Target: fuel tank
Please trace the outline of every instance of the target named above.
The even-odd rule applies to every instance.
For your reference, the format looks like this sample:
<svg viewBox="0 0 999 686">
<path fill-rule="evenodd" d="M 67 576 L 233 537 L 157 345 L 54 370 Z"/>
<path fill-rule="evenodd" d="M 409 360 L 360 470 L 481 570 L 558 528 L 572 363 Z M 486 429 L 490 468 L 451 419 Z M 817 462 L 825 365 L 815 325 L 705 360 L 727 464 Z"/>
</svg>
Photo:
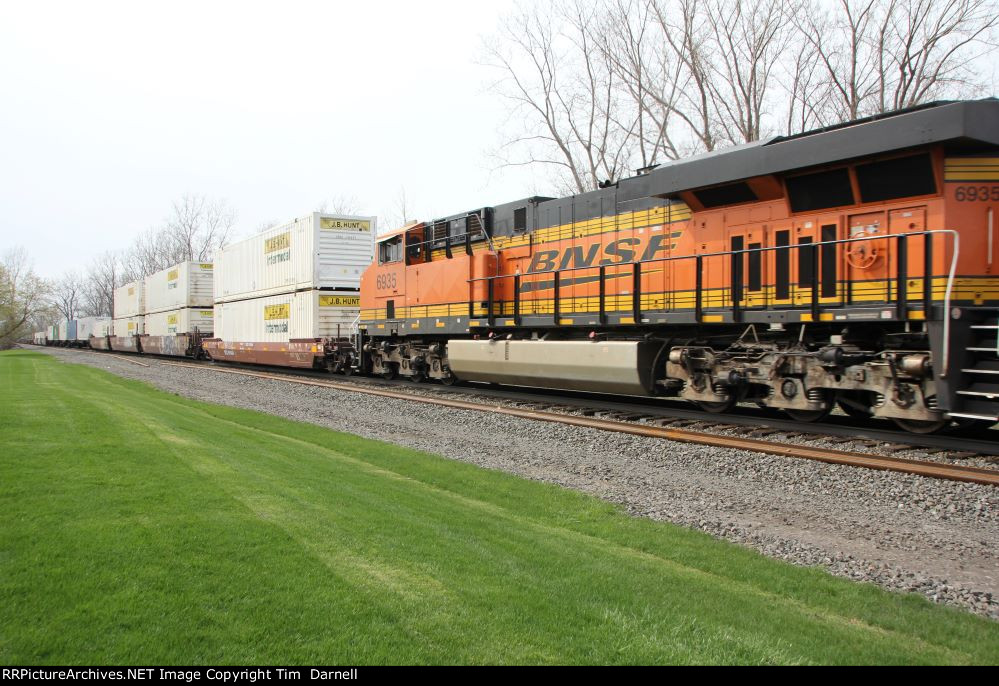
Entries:
<svg viewBox="0 0 999 686">
<path fill-rule="evenodd" d="M 489 382 L 503 384 L 635 395 L 653 395 L 653 368 L 663 344 L 643 341 L 561 341 L 493 339 L 489 340 L 451 340 L 447 347 L 448 366 L 460 380 Z"/>
</svg>

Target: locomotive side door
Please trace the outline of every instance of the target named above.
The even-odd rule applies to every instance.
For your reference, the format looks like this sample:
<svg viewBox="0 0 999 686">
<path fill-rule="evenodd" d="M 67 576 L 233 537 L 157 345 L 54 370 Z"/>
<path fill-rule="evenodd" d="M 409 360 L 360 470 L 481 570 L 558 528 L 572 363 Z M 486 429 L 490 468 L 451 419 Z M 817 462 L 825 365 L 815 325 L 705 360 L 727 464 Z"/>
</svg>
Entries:
<svg viewBox="0 0 999 686">
<path fill-rule="evenodd" d="M 840 304 L 843 296 L 841 284 L 843 276 L 840 260 L 843 248 L 835 242 L 843 238 L 840 228 L 841 221 L 838 215 L 828 215 L 796 222 L 790 232 L 786 227 L 778 228 L 775 234 L 778 245 L 792 246 L 786 259 L 779 250 L 776 259 L 782 260 L 786 265 L 778 281 L 778 292 L 784 279 L 783 272 L 790 272 L 786 278 L 790 280 L 790 294 L 794 306 L 809 306 L 815 296 L 821 304 Z"/>
<path fill-rule="evenodd" d="M 745 226 L 727 229 L 726 251 L 732 252 L 726 261 L 729 306 L 735 305 L 742 308 L 764 307 L 768 305 L 765 285 L 767 281 L 766 274 L 768 261 L 766 254 L 761 249 L 766 247 L 765 230 L 762 226 Z"/>
<path fill-rule="evenodd" d="M 922 279 L 926 278 L 924 261 L 926 236 L 914 236 L 906 239 L 906 248 L 905 273 L 908 277 L 905 289 L 907 298 L 911 300 L 921 298 L 923 294 L 921 287 Z M 926 208 L 921 206 L 889 211 L 889 232 L 894 235 L 924 231 L 926 227 Z M 896 288 L 900 257 L 898 245 L 893 239 L 887 265 L 892 291 Z M 897 301 L 898 293 L 891 300 Z"/>
</svg>

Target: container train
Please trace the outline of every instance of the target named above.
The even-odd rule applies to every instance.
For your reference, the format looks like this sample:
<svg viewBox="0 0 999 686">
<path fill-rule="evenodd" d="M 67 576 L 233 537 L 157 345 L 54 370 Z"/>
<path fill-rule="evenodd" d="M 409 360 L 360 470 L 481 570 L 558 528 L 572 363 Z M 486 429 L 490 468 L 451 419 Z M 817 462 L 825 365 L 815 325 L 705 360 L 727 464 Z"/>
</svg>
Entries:
<svg viewBox="0 0 999 686">
<path fill-rule="evenodd" d="M 562 198 L 534 197 L 412 224 L 376 238 L 373 262 L 360 274 L 356 329 L 260 342 L 218 337 L 202 340 L 185 354 L 449 383 L 467 381 L 684 398 L 711 412 L 726 412 L 739 402 L 752 402 L 809 423 L 838 408 L 855 417 L 885 417 L 914 433 L 999 421 L 999 286 L 995 216 L 999 209 L 999 100 L 933 103 L 788 137 L 778 137 L 640 170 L 635 177 L 606 182 L 599 190 Z"/>
</svg>

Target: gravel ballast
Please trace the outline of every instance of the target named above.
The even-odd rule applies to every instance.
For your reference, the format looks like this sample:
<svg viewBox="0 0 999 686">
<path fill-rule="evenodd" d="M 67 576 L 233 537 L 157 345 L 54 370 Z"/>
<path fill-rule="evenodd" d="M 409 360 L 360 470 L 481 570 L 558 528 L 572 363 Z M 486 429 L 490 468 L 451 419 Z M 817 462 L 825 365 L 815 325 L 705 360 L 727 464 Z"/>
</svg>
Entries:
<svg viewBox="0 0 999 686">
<path fill-rule="evenodd" d="M 622 505 L 631 513 L 695 528 L 795 564 L 821 566 L 835 575 L 878 584 L 888 589 L 919 592 L 934 601 L 957 606 L 999 620 L 999 488 L 927 478 L 581 428 L 252 377 L 161 364 L 157 359 L 143 358 L 148 368 L 106 354 L 59 349 L 41 349 L 69 362 L 88 364 L 193 399 L 262 411 L 416 449 L 582 491 Z"/>
</svg>

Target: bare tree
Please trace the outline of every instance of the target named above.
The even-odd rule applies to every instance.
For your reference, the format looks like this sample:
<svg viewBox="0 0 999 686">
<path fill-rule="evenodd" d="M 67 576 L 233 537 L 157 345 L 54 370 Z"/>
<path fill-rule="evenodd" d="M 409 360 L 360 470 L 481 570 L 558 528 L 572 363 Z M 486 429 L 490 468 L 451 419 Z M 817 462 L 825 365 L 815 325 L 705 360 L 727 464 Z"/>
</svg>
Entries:
<svg viewBox="0 0 999 686">
<path fill-rule="evenodd" d="M 232 235 L 236 213 L 224 201 L 208 199 L 204 196 L 186 195 L 173 204 L 173 214 L 161 228 L 151 228 L 138 234 L 122 259 L 121 275 L 125 282 L 141 279 L 155 272 L 184 261 L 211 261 L 217 249 L 225 245 Z"/>
<path fill-rule="evenodd" d="M 503 73 L 498 92 L 509 104 L 509 125 L 500 157 L 502 166 L 535 165 L 550 171 L 558 190 L 573 193 L 597 187 L 601 179 L 616 179 L 627 170 L 780 133 L 787 134 L 944 98 L 978 96 L 991 76 L 980 59 L 995 49 L 999 19 L 994 0 L 614 0 L 557 0 L 550 4 L 539 0 L 520 4 L 487 43 L 488 63 Z"/>
<path fill-rule="evenodd" d="M 558 0 L 550 5 L 521 5 L 503 24 L 500 37 L 487 45 L 489 64 L 503 73 L 498 92 L 512 104 L 512 117 L 523 117 L 526 127 L 508 138 L 503 149 L 503 165 L 508 166 L 542 164 L 555 169 L 564 191 L 579 192 L 597 187 L 601 181 L 618 178 L 626 167 L 636 121 L 622 110 L 614 65 L 600 44 L 605 38 L 596 32 L 605 19 L 599 10 L 583 0 Z"/>
<path fill-rule="evenodd" d="M 83 279 L 77 272 L 69 271 L 64 274 L 62 278 L 57 281 L 52 288 L 52 300 L 53 304 L 63 318 L 72 320 L 77 318 L 83 305 L 85 284 Z"/>
<path fill-rule="evenodd" d="M 186 195 L 173 204 L 174 214 L 165 227 L 176 247 L 174 262 L 189 261 L 207 261 L 212 259 L 216 250 L 226 244 L 231 236 L 237 213 L 223 200 L 210 200 L 204 196 Z"/>
<path fill-rule="evenodd" d="M 878 18 L 881 0 L 839 0 L 838 6 L 832 7 L 817 0 L 810 0 L 799 7 L 794 17 L 798 32 L 812 49 L 824 76 L 833 116 L 840 121 L 859 118 L 864 104 L 877 92 L 877 74 L 885 28 L 883 20 Z M 885 9 L 890 12 L 892 8 L 886 5 Z M 892 6 L 896 0 L 888 0 Z"/>
<path fill-rule="evenodd" d="M 400 186 L 394 199 L 392 208 L 381 213 L 379 224 L 381 232 L 392 231 L 407 225 L 415 221 L 415 213 L 404 186 Z"/>
<path fill-rule="evenodd" d="M 981 65 L 981 58 L 995 49 L 994 35 L 999 22 L 999 15 L 992 0 L 841 0 L 831 8 L 820 2 L 805 3 L 797 14 L 796 23 L 800 33 L 814 50 L 828 87 L 828 100 L 834 119 L 840 121 L 912 106 L 946 97 L 960 98 L 978 95 L 984 83 L 975 65 Z"/>
<path fill-rule="evenodd" d="M 360 203 L 357 197 L 352 195 L 347 195 L 339 194 L 329 199 L 324 201 L 317 206 L 317 212 L 342 215 L 356 215 L 360 213 Z"/>
<path fill-rule="evenodd" d="M 808 42 L 799 42 L 793 52 L 793 61 L 788 61 L 789 67 L 779 78 L 783 91 L 788 98 L 782 134 L 789 135 L 830 124 L 829 109 L 830 92 L 821 74 L 819 55 Z"/>
<path fill-rule="evenodd" d="M 718 118 L 715 112 L 712 81 L 713 71 L 713 57 L 710 47 L 710 33 L 703 0 L 655 0 L 653 5 L 656 27 L 663 42 L 672 51 L 672 55 L 664 52 L 663 60 L 675 61 L 678 68 L 660 71 L 662 78 L 671 73 L 676 75 L 678 83 L 684 84 L 675 93 L 675 99 L 660 99 L 661 106 L 666 107 L 683 122 L 694 139 L 693 144 L 687 147 L 686 153 L 714 150 L 718 143 L 716 131 Z M 673 90 L 665 84 L 650 90 L 651 93 L 668 92 L 673 94 Z"/>
<path fill-rule="evenodd" d="M 992 0 L 912 0 L 908 2 L 892 2 L 886 16 L 886 32 L 885 47 L 888 58 L 886 67 L 879 71 L 879 107 L 881 111 L 908 107 L 942 97 L 965 97 L 979 94 L 982 84 L 980 75 L 974 69 L 979 59 L 993 49 L 992 35 L 999 22 L 999 9 Z"/>
<path fill-rule="evenodd" d="M 0 349 L 11 347 L 18 339 L 28 333 L 28 325 L 39 311 L 46 307 L 50 285 L 34 273 L 28 254 L 23 248 L 14 248 L 7 251 L 0 262 Z"/>
<path fill-rule="evenodd" d="M 787 31 L 790 21 L 782 0 L 712 0 L 707 13 L 715 56 L 714 73 L 710 86 L 715 111 L 720 113 L 719 121 L 728 141 L 734 144 L 759 140 L 764 132 L 764 118 L 768 108 L 768 88 L 772 83 L 775 70 L 785 51 Z"/>
<path fill-rule="evenodd" d="M 126 282 L 119 258 L 114 252 L 106 252 L 92 259 L 87 271 L 83 296 L 84 309 L 92 316 L 100 316 L 109 317 L 113 316 L 113 300 L 114 290 Z"/>
<path fill-rule="evenodd" d="M 661 158 L 675 159 L 680 156 L 673 139 L 673 118 L 682 86 L 681 77 L 682 64 L 657 34 L 658 26 L 654 20 L 655 8 L 652 0 L 614 0 L 609 9 L 601 48 L 618 77 L 620 87 L 630 100 L 628 104 L 635 122 L 633 131 L 641 168 L 648 167 L 658 163 Z"/>
</svg>

